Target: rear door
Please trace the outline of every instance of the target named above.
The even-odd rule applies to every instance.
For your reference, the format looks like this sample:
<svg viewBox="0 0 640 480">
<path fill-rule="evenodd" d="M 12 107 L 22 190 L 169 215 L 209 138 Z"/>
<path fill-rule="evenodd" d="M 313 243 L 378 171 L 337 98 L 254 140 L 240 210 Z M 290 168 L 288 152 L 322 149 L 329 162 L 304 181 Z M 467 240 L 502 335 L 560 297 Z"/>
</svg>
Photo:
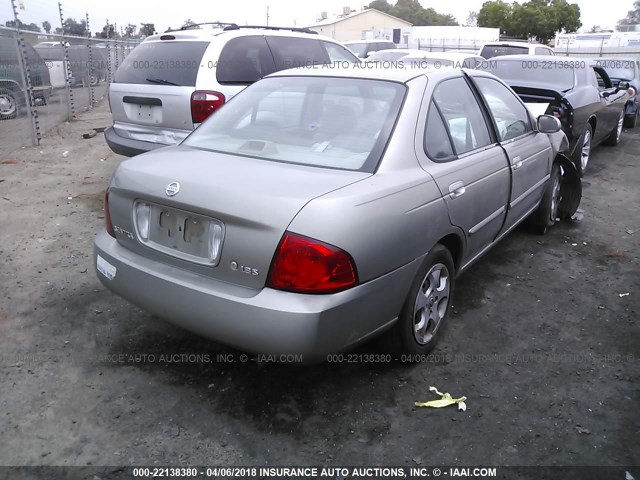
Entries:
<svg viewBox="0 0 640 480">
<path fill-rule="evenodd" d="M 595 65 L 592 69 L 599 91 L 601 108 L 597 114 L 597 122 L 596 131 L 594 135 L 595 142 L 598 143 L 605 139 L 613 130 L 617 125 L 623 106 L 621 98 L 626 95 L 626 90 L 616 92 L 609 76 L 603 68 Z"/>
<path fill-rule="evenodd" d="M 191 94 L 195 91 L 196 79 L 201 68 L 202 57 L 210 42 L 177 40 L 161 40 L 141 44 L 132 51 L 118 69 L 109 91 L 109 98 L 116 131 L 121 136 L 132 139 L 169 145 L 177 144 L 194 129 L 191 113 Z"/>
<path fill-rule="evenodd" d="M 497 138 L 508 157 L 512 174 L 512 186 L 505 229 L 509 229 L 537 207 L 548 179 L 553 158 L 549 140 L 546 134 L 538 133 L 535 129 L 528 110 L 519 98 L 507 87 L 494 78 L 472 77 L 492 117 Z"/>
<path fill-rule="evenodd" d="M 463 230 L 467 239 L 467 250 L 463 264 L 468 262 L 490 245 L 500 231 L 504 222 L 511 185 L 509 166 L 505 153 L 492 136 L 476 97 L 463 76 L 445 80 L 436 85 L 427 108 L 423 145 L 415 145 L 419 157 L 427 156 L 430 161 L 426 167 L 438 185 L 448 208 L 451 223 Z"/>
</svg>

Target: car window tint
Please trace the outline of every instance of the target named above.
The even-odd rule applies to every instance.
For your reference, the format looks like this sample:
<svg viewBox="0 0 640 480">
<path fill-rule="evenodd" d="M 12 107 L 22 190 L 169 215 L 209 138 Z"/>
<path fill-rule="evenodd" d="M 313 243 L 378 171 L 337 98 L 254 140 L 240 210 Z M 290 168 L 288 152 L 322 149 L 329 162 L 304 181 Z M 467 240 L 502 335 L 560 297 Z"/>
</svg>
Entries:
<svg viewBox="0 0 640 480">
<path fill-rule="evenodd" d="M 546 48 L 542 47 L 536 47 L 535 50 L 535 54 L 538 55 L 550 55 L 550 50 Z"/>
<path fill-rule="evenodd" d="M 272 52 L 277 70 L 282 70 L 292 68 L 324 64 L 329 63 L 329 59 L 321 45 L 319 40 L 307 38 L 283 37 L 274 37 L 267 37 L 267 41 Z"/>
<path fill-rule="evenodd" d="M 273 73 L 276 69 L 273 58 L 264 37 L 260 36 L 245 36 L 231 39 L 224 47 L 220 54 L 216 71 L 217 81 L 222 84 L 227 83 L 242 83 L 240 84 L 252 83 L 266 75 Z"/>
<path fill-rule="evenodd" d="M 115 73 L 114 83 L 141 84 L 150 84 L 148 78 L 163 81 L 166 85 L 195 86 L 203 55 L 210 42 L 178 41 L 157 41 L 139 44 L 124 60 Z M 70 58 L 73 48 L 69 47 Z"/>
<path fill-rule="evenodd" d="M 454 143 L 455 152 L 459 155 L 478 148 L 491 144 L 489 132 L 480 108 L 471 90 L 463 78 L 455 78 L 441 82 L 434 90 L 433 98 L 438 106 L 446 122 L 448 130 Z"/>
<path fill-rule="evenodd" d="M 424 140 L 424 147 L 425 151 L 430 158 L 437 161 L 443 161 L 453 157 L 454 153 L 444 122 L 433 100 L 430 103 L 425 129 Z"/>
<path fill-rule="evenodd" d="M 324 46 L 328 55 L 330 62 L 338 62 L 347 61 L 351 63 L 355 63 L 359 61 L 355 56 L 344 47 L 340 45 L 334 43 L 328 42 L 321 42 Z"/>
<path fill-rule="evenodd" d="M 498 136 L 501 141 L 509 140 L 523 135 L 532 131 L 529 114 L 526 108 L 509 89 L 497 81 L 489 78 L 476 77 L 474 80 L 495 122 Z"/>
</svg>

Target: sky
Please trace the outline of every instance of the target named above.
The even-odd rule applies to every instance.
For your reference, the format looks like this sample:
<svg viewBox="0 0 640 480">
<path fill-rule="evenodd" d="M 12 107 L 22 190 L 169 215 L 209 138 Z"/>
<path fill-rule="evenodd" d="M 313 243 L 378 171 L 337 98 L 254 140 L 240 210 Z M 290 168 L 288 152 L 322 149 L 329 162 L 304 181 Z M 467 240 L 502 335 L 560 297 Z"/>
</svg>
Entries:
<svg viewBox="0 0 640 480">
<path fill-rule="evenodd" d="M 90 31 L 100 31 L 107 21 L 117 24 L 118 28 L 127 24 L 154 23 L 158 33 L 170 27 L 177 28 L 188 19 L 198 22 L 221 21 L 242 24 L 266 24 L 267 8 L 269 12 L 269 25 L 296 26 L 301 27 L 313 24 L 321 11 L 326 11 L 330 17 L 340 13 L 345 6 L 358 11 L 370 2 L 359 0 L 323 0 L 319 2 L 300 0 L 191 0 L 171 1 L 167 0 L 61 0 L 64 18 L 72 17 L 78 20 L 85 18 L 85 13 L 89 12 Z M 570 3 L 576 3 L 580 6 L 583 29 L 595 25 L 612 28 L 632 8 L 633 0 L 607 0 L 606 4 L 600 0 L 569 0 Z M 13 0 L 24 8 L 18 9 L 20 21 L 40 24 L 47 19 L 54 27 L 59 26 L 58 0 Z M 470 11 L 478 11 L 486 0 L 465 0 L 447 1 L 419 0 L 424 8 L 433 8 L 440 13 L 454 15 L 462 25 L 466 20 Z M 0 24 L 14 18 L 10 0 L 0 0 Z"/>
</svg>

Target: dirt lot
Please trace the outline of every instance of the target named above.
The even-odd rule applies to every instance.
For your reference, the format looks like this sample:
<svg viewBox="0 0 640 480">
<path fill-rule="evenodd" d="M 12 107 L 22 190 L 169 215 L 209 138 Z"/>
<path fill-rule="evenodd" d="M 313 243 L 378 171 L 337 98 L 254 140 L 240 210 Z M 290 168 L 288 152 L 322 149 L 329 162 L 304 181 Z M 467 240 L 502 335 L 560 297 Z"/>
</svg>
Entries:
<svg viewBox="0 0 640 480">
<path fill-rule="evenodd" d="M 640 129 L 625 131 L 619 148 L 598 147 L 585 180 L 582 219 L 556 226 L 543 238 L 517 230 L 459 279 L 455 309 L 439 346 L 428 361 L 415 365 L 346 363 L 302 367 L 238 361 L 240 354 L 155 319 L 105 290 L 97 280 L 91 258 L 93 236 L 102 226 L 102 196 L 112 170 L 123 159 L 111 153 L 101 135 L 85 141 L 79 136 L 90 128 L 110 125 L 109 109 L 103 106 L 54 131 L 37 147 L 26 147 L 0 160 L 0 465 L 99 465 L 322 464 L 345 465 L 640 465 L 639 368 L 640 256 Z M 430 384 L 455 396 L 467 395 L 467 410 L 414 408 L 414 402 L 434 399 Z M 376 353 L 376 345 L 361 346 L 357 353 Z M 235 363 L 219 360 L 221 353 L 235 354 Z"/>
</svg>

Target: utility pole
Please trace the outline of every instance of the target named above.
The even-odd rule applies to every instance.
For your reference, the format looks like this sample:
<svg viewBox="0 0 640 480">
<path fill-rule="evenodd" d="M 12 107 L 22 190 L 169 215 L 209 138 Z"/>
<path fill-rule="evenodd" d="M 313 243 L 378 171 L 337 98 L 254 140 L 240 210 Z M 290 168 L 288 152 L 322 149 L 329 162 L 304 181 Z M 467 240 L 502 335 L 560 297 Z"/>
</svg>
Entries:
<svg viewBox="0 0 640 480">
<path fill-rule="evenodd" d="M 266 9 L 266 26 L 270 25 L 269 24 L 269 6 L 267 6 Z"/>
</svg>

